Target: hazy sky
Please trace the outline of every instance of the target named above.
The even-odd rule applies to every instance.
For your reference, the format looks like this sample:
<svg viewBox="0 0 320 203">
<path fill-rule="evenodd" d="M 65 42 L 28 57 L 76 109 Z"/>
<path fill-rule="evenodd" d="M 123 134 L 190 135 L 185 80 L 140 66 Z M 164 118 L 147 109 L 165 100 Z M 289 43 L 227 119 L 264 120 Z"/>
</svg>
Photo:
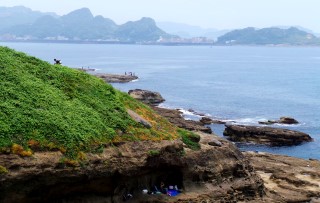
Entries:
<svg viewBox="0 0 320 203">
<path fill-rule="evenodd" d="M 320 0 L 0 0 L 0 6 L 10 6 L 23 5 L 34 10 L 47 11 L 55 12 L 61 15 L 76 9 L 86 7 L 90 9 L 94 15 L 101 15 L 113 19 L 116 23 L 120 24 L 130 20 L 137 20 L 143 17 L 151 17 L 158 21 L 167 21 L 184 23 L 192 25 L 197 25 L 206 28 L 217 28 L 221 29 L 240 28 L 251 26 L 256 27 L 266 27 L 284 25 L 299 25 L 311 29 L 316 32 L 320 32 L 320 25 L 319 21 L 320 17 Z"/>
</svg>

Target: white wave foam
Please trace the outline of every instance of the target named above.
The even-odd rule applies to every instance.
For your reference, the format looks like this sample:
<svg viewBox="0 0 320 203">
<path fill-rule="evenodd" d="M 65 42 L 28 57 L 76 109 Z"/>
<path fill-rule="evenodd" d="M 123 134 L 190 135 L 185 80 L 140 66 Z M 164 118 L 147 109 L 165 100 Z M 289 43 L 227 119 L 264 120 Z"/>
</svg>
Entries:
<svg viewBox="0 0 320 203">
<path fill-rule="evenodd" d="M 184 115 L 195 115 L 197 114 L 193 114 L 195 113 L 184 109 L 179 109 L 180 112 Z"/>
<path fill-rule="evenodd" d="M 306 123 L 291 124 L 286 124 L 276 123 L 272 125 L 283 127 L 300 127 L 306 124 Z"/>
<path fill-rule="evenodd" d="M 173 110 L 174 109 L 178 109 L 174 107 L 166 104 L 167 103 L 160 103 L 158 106 L 158 107 L 166 109 L 170 109 Z"/>
<path fill-rule="evenodd" d="M 249 118 L 242 118 L 231 120 L 233 119 L 221 120 L 227 123 L 233 123 L 243 125 L 258 125 L 259 123 L 259 121 L 263 121 L 267 119 L 265 119 L 260 117 L 253 117 Z"/>
<path fill-rule="evenodd" d="M 136 79 L 131 81 L 129 82 L 138 82 L 139 80 L 140 79 Z"/>
</svg>

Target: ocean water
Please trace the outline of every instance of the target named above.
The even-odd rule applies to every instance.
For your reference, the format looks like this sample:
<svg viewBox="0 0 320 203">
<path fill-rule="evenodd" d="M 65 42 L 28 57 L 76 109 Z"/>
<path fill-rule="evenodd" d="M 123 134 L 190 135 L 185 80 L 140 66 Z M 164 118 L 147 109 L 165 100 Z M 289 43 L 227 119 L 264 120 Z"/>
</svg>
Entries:
<svg viewBox="0 0 320 203">
<path fill-rule="evenodd" d="M 204 113 L 217 119 L 232 120 L 240 124 L 256 125 L 259 120 L 277 119 L 283 116 L 290 116 L 296 118 L 301 124 L 291 126 L 275 125 L 275 127 L 287 128 L 304 132 L 310 134 L 315 141 L 292 147 L 270 147 L 244 144 L 238 145 L 241 150 L 256 150 L 289 155 L 304 158 L 313 158 L 320 159 L 320 47 L 248 47 L 172 46 L 117 45 L 91 44 L 54 44 L 32 43 L 0 43 L 0 45 L 7 46 L 30 54 L 52 63 L 54 58 L 61 59 L 63 64 L 72 67 L 96 68 L 95 72 L 124 74 L 126 72 L 132 72 L 139 76 L 139 80 L 124 84 L 112 84 L 117 88 L 123 91 L 137 88 L 160 92 L 166 100 L 161 106 L 172 108 L 192 109 L 200 113 Z M 224 125 L 211 125 L 214 132 L 221 136 L 224 129 Z M 199 117 L 185 110 L 186 117 L 194 119 Z"/>
</svg>

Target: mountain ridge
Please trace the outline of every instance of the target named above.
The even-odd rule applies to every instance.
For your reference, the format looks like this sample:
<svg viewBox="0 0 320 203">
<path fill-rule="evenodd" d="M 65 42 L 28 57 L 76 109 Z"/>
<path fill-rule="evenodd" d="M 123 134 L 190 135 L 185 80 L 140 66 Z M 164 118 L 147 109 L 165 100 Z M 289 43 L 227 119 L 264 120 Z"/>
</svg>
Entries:
<svg viewBox="0 0 320 203">
<path fill-rule="evenodd" d="M 154 42 L 161 38 L 166 38 L 177 37 L 167 33 L 159 28 L 157 26 L 153 19 L 144 17 L 137 21 L 130 21 L 121 25 L 117 25 L 113 20 L 104 17 L 100 15 L 94 16 L 88 8 L 81 8 L 73 11 L 65 15 L 60 16 L 50 15 L 50 13 L 43 13 L 34 11 L 24 7 L 20 7 L 29 15 L 34 15 L 34 17 L 26 22 L 21 19 L 16 20 L 16 22 L 10 24 L 10 19 L 7 19 L 7 24 L 0 26 L 0 39 L 3 40 L 17 39 L 22 40 L 60 40 L 69 41 L 67 40 L 76 41 L 107 41 L 130 42 L 147 42 L 152 41 Z M 10 16 L 14 16 L 18 15 L 15 9 L 9 9 L 11 12 Z M 0 21 L 3 22 L 4 16 L 0 17 Z M 7 7 L 0 7 L 0 9 L 4 9 Z"/>
</svg>

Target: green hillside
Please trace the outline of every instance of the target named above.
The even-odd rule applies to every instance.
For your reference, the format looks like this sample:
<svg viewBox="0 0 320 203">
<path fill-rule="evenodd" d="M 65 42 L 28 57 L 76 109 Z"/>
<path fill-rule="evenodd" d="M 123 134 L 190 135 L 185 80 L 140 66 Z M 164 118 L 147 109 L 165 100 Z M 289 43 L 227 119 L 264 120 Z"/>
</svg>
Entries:
<svg viewBox="0 0 320 203">
<path fill-rule="evenodd" d="M 177 139 L 177 129 L 166 120 L 156 114 L 149 108 L 125 94 L 116 90 L 110 85 L 95 77 L 83 72 L 59 65 L 53 65 L 22 53 L 0 46 L 0 148 L 2 152 L 13 153 L 23 147 L 24 153 L 39 150 L 59 150 L 69 156 L 75 157 L 79 151 L 89 152 L 99 151 L 107 144 L 129 140 L 152 140 Z M 152 124 L 152 128 L 148 129 L 132 120 L 127 113 L 127 109 L 134 110 Z"/>
</svg>

